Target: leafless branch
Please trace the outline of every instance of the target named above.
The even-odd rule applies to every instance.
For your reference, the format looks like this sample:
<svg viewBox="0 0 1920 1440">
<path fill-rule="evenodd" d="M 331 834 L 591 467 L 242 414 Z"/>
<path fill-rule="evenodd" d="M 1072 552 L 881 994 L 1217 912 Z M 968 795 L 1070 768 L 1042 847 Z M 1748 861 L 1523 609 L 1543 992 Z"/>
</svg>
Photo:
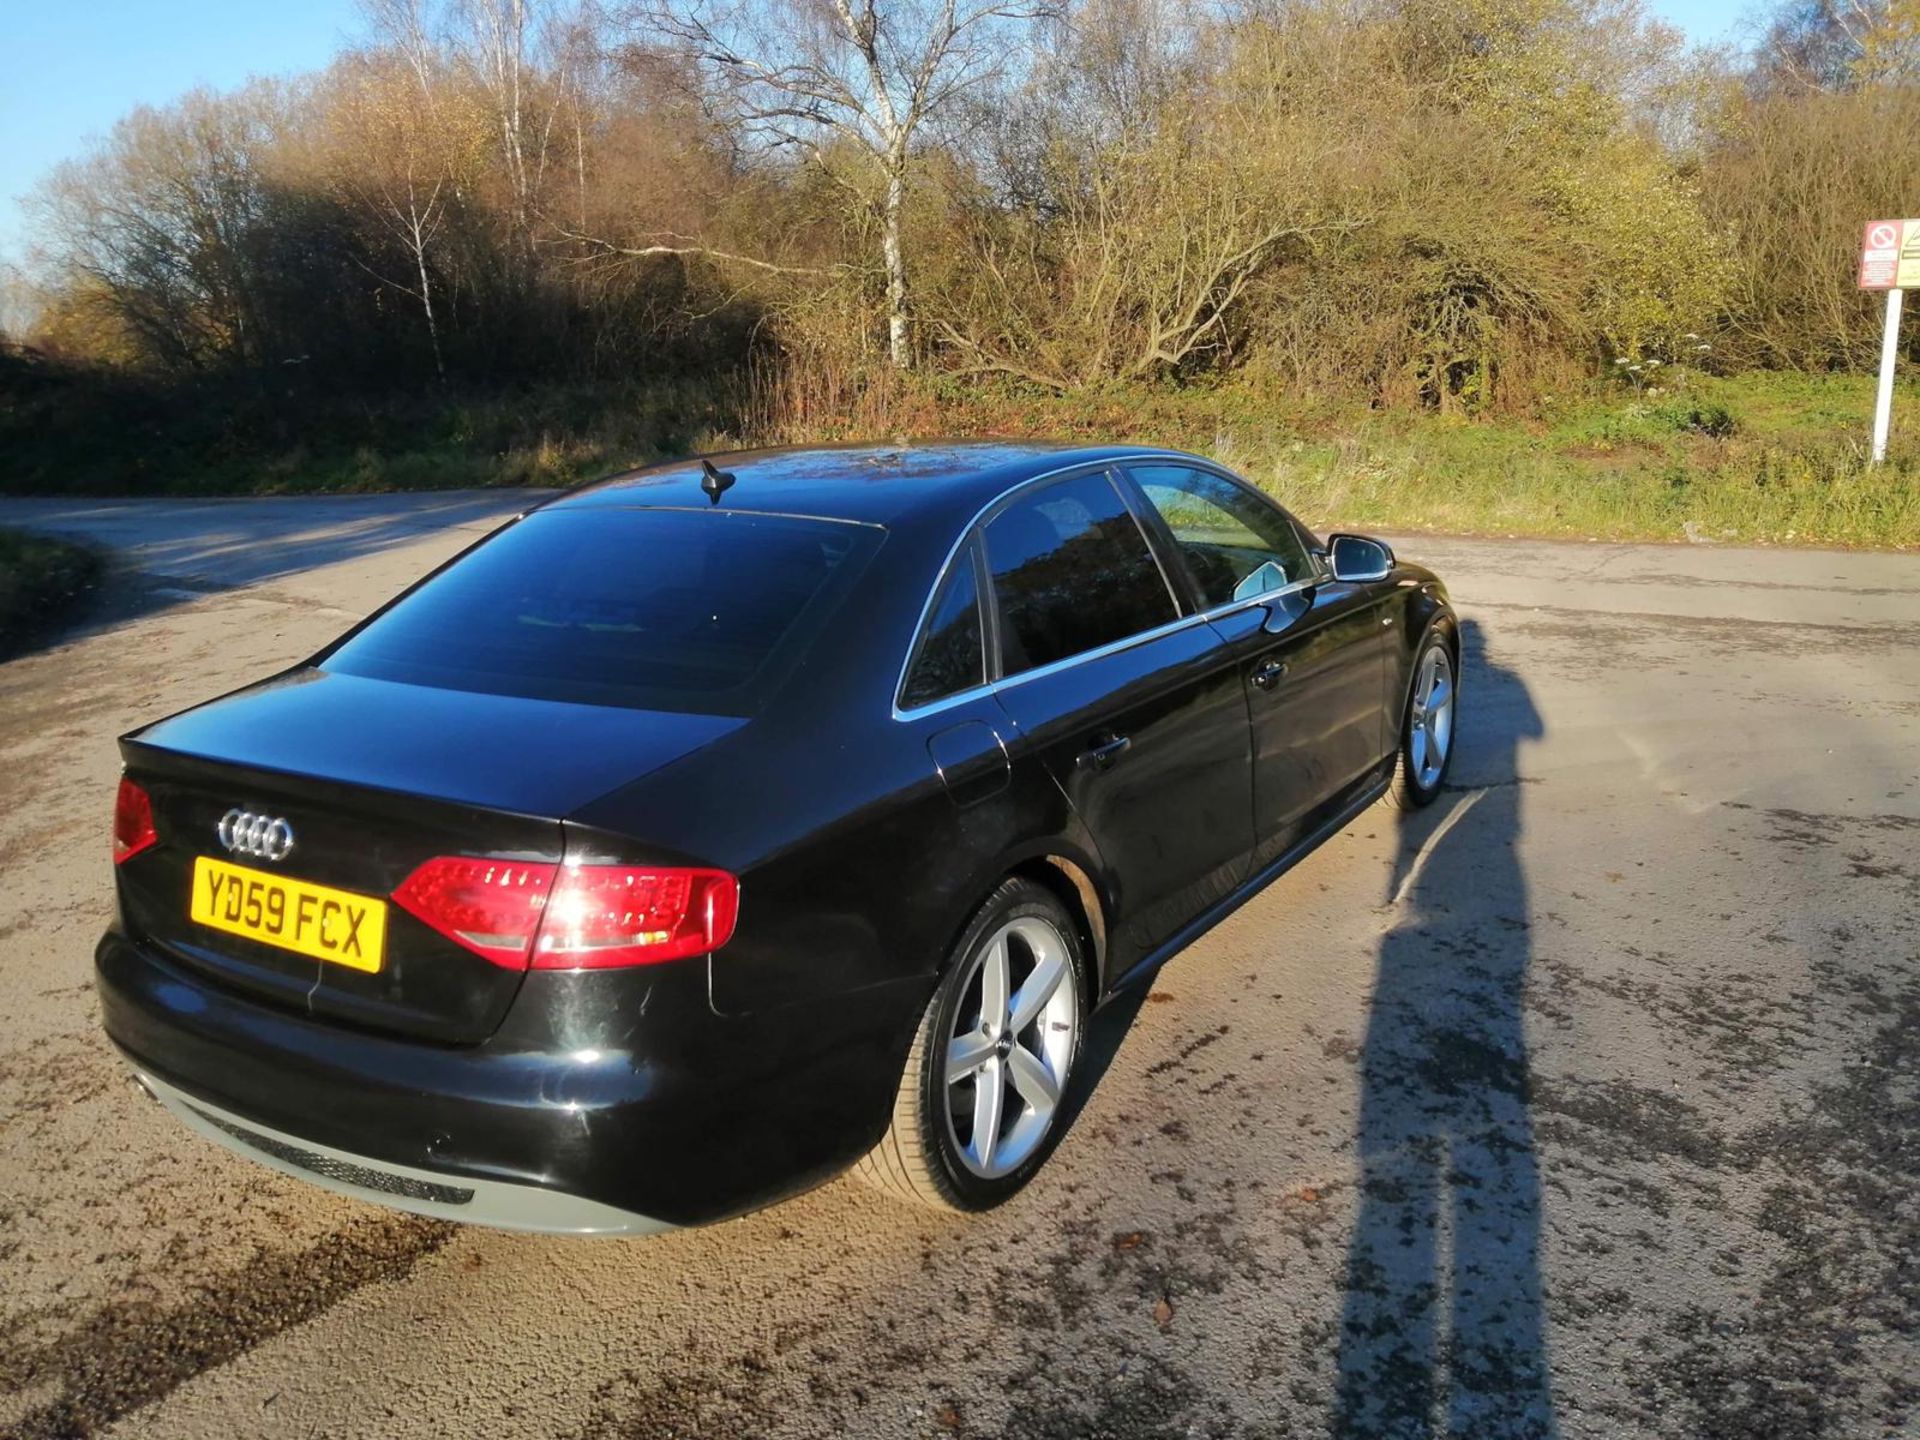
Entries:
<svg viewBox="0 0 1920 1440">
<path fill-rule="evenodd" d="M 626 246 L 595 236 L 555 227 L 558 236 L 590 247 L 599 254 L 635 258 L 671 256 L 708 259 L 725 264 L 741 265 L 774 274 L 825 277 L 833 272 L 822 268 L 785 265 L 698 244 Z"/>
</svg>

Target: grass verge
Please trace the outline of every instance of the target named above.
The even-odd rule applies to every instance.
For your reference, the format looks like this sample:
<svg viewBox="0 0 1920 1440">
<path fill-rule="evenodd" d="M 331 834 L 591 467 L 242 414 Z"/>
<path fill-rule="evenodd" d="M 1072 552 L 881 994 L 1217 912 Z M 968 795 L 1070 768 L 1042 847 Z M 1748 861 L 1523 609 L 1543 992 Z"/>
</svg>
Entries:
<svg viewBox="0 0 1920 1440">
<path fill-rule="evenodd" d="M 94 551 L 60 540 L 0 527 L 0 659 L 11 655 L 79 607 L 99 580 L 100 560 Z"/>
<path fill-rule="evenodd" d="M 1306 512 L 1377 528 L 1589 539 L 1920 548 L 1920 446 L 1908 438 L 1879 467 L 1868 463 L 1869 386 L 1850 377 L 1748 376 L 1696 384 L 1690 393 L 1588 399 L 1531 423 L 1463 426 L 1372 420 L 1331 438 L 1301 438 L 1249 448 L 1227 435 L 1215 450 Z M 1920 428 L 1920 388 L 1908 387 L 1902 399 L 1911 429 Z"/>
<path fill-rule="evenodd" d="M 752 445 L 937 435 L 1126 440 L 1210 453 L 1258 481 L 1317 526 L 1575 538 L 1920 548 L 1920 383 L 1904 383 L 1896 400 L 1896 445 L 1886 465 L 1866 463 L 1869 377 L 1754 373 L 1728 378 L 1674 370 L 1646 388 L 1594 387 L 1527 416 L 1462 421 L 1282 393 L 1244 380 L 1221 386 L 1120 386 L 1068 395 L 950 377 L 834 376 L 796 365 L 781 373 L 627 387 L 566 385 L 483 395 L 398 397 L 377 408 L 343 397 L 253 397 L 169 396 L 38 375 L 0 395 L 0 490 L 187 495 L 382 491 L 506 485 L 567 485 L 664 457 Z"/>
<path fill-rule="evenodd" d="M 852 406 L 799 406 L 803 419 L 779 430 L 778 439 L 800 441 L 895 433 L 1043 435 L 1135 440 L 1210 454 L 1264 486 L 1317 527 L 1594 539 L 1917 548 L 1920 533 L 1920 384 L 1905 383 L 1896 399 L 1896 428 L 1905 427 L 1884 465 L 1869 465 L 1866 432 L 1873 390 L 1867 377 L 1755 373 L 1729 378 L 1683 373 L 1654 388 L 1596 388 L 1558 401 L 1536 416 L 1457 422 L 1426 413 L 1387 412 L 1268 393 L 1243 385 L 1209 389 L 1124 389 L 1065 397 L 936 385 L 873 417 Z"/>
</svg>

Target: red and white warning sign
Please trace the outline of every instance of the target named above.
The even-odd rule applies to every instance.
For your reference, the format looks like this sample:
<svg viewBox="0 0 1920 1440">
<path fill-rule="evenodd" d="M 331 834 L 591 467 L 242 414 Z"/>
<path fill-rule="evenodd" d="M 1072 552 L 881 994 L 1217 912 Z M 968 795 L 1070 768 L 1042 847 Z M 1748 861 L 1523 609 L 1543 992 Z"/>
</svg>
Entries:
<svg viewBox="0 0 1920 1440">
<path fill-rule="evenodd" d="M 1858 279 L 1859 288 L 1873 290 L 1920 287 L 1920 219 L 1870 221 L 1865 227 Z"/>
<path fill-rule="evenodd" d="M 1884 461 L 1889 438 L 1892 394 L 1899 351 L 1899 328 L 1905 290 L 1920 289 L 1920 219 L 1869 221 L 1864 230 L 1858 282 L 1860 289 L 1886 291 L 1885 314 L 1871 444 L 1871 460 L 1876 466 Z"/>
</svg>

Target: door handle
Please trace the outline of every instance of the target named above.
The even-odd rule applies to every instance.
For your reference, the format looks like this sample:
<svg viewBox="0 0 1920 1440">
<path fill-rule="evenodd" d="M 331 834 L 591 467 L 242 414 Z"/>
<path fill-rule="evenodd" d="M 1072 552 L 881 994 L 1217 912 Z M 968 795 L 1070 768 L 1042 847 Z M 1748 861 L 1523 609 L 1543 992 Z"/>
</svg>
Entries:
<svg viewBox="0 0 1920 1440">
<path fill-rule="evenodd" d="M 1076 763 L 1079 768 L 1097 771 L 1106 771 L 1131 747 L 1131 738 L 1126 736 L 1110 736 L 1077 755 Z"/>
<path fill-rule="evenodd" d="M 1288 666 L 1279 660 L 1269 657 L 1258 664 L 1251 673 L 1250 680 L 1255 687 L 1263 691 L 1272 691 L 1288 672 Z"/>
</svg>

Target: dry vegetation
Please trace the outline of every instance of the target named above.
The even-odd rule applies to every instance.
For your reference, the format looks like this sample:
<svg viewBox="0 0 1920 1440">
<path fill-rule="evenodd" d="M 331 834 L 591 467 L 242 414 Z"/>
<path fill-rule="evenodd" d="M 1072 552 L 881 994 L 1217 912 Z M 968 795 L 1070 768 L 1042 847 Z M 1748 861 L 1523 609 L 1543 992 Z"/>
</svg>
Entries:
<svg viewBox="0 0 1920 1440">
<path fill-rule="evenodd" d="M 1915 543 L 1912 445 L 1876 472 L 1858 454 L 1878 308 L 1851 285 L 1860 221 L 1920 209 L 1920 112 L 1918 0 L 1789 0 L 1752 56 L 1701 55 L 1623 0 L 771 0 L 745 6 L 662 0 L 609 9 L 556 0 L 374 0 L 365 44 L 313 76 L 133 112 L 93 154 L 50 175 L 35 200 L 41 247 L 13 309 L 31 318 L 0 357 L 5 488 L 232 490 L 566 481 L 656 455 L 716 444 L 934 432 L 1121 434 L 1231 456 L 1317 517 L 1507 530 Z"/>
<path fill-rule="evenodd" d="M 0 659 L 5 659 L 84 605 L 102 572 L 99 557 L 91 550 L 60 540 L 0 527 Z"/>
</svg>

